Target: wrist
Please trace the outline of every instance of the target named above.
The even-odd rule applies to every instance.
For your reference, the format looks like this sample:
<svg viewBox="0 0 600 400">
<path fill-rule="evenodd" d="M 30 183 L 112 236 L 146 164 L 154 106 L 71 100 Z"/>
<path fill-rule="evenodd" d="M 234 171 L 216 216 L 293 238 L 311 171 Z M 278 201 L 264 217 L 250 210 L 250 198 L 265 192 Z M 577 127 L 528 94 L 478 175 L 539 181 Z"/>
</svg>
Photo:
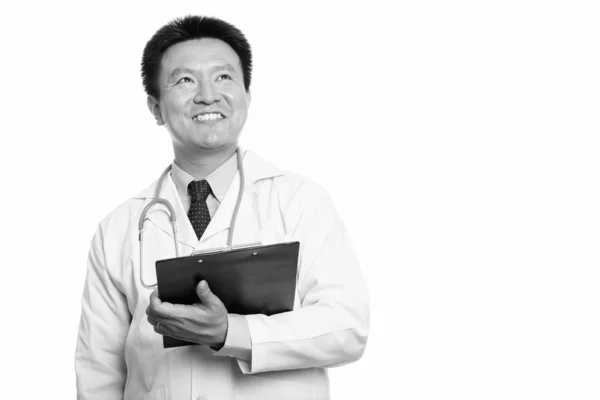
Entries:
<svg viewBox="0 0 600 400">
<path fill-rule="evenodd" d="M 225 344 L 227 336 L 229 324 L 228 323 L 228 316 L 226 316 L 217 336 L 216 334 L 215 342 L 210 346 L 213 350 L 217 351 L 221 349 Z"/>
</svg>

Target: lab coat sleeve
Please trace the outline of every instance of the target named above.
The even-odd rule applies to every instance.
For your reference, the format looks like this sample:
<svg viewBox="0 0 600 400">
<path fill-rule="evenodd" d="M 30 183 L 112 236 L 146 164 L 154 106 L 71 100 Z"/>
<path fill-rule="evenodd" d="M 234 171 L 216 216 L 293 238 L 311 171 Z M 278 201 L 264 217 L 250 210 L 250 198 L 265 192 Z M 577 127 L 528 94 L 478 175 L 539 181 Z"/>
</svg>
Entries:
<svg viewBox="0 0 600 400">
<path fill-rule="evenodd" d="M 367 289 L 348 235 L 328 195 L 321 190 L 316 197 L 313 191 L 295 196 L 299 199 L 287 213 L 297 216 L 292 227 L 294 238 L 300 241 L 300 255 L 297 288 L 301 306 L 292 311 L 271 316 L 259 315 L 246 315 L 251 337 L 251 360 L 236 360 L 243 373 L 248 374 L 277 370 L 340 366 L 357 360 L 362 356 L 367 342 L 369 319 L 369 298 Z"/>
<path fill-rule="evenodd" d="M 104 240 L 102 229 L 99 227 L 92 241 L 89 253 L 86 278 L 82 298 L 82 308 L 76 348 L 75 367 L 77 382 L 77 400 L 103 400 L 122 399 L 126 380 L 126 367 L 124 355 L 125 342 L 128 329 L 131 320 L 125 296 L 115 285 L 107 270 L 104 249 Z"/>
<path fill-rule="evenodd" d="M 251 359 L 251 342 L 248 324 L 242 315 L 229 313 L 228 316 L 228 329 L 223 347 L 218 351 L 213 351 L 213 354 L 217 356 L 227 356 L 247 361 Z"/>
</svg>

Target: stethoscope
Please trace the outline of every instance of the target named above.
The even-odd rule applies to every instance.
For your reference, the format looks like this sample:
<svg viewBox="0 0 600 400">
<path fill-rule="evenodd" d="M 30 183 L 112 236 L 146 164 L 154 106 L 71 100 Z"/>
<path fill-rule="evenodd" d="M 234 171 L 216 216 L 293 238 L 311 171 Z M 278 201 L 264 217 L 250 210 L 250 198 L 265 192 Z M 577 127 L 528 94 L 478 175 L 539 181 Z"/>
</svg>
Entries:
<svg viewBox="0 0 600 400">
<path fill-rule="evenodd" d="M 179 248 L 177 236 L 176 214 L 172 205 L 168 200 L 160 197 L 160 192 L 164 184 L 165 179 L 171 170 L 170 164 L 161 175 L 157 183 L 153 200 L 148 203 L 144 208 L 140 216 L 138 224 L 140 248 L 139 256 L 140 266 L 140 279 L 142 284 L 145 288 L 150 289 L 157 285 L 156 283 L 149 285 L 144 281 L 143 274 L 143 246 L 144 222 L 148 219 L 147 214 L 152 207 L 159 204 L 166 207 L 170 222 L 172 227 L 176 257 L 179 257 Z M 245 177 L 241 152 L 240 147 L 236 148 L 238 169 L 240 178 L 240 182 L 237 201 L 232 216 L 228 237 L 227 248 L 232 248 L 233 236 L 237 216 L 241 203 L 244 191 Z"/>
</svg>

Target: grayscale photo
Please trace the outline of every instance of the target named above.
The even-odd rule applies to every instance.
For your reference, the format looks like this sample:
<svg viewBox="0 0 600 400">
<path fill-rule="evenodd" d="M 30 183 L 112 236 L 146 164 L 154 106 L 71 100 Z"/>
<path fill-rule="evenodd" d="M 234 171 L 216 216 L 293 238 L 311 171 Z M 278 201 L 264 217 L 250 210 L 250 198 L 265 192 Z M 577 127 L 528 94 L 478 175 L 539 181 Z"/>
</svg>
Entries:
<svg viewBox="0 0 600 400">
<path fill-rule="evenodd" d="M 3 399 L 154 400 L 555 400 L 600 400 L 600 250 L 600 23 L 600 7 L 591 0 L 443 1 L 392 2 L 192 0 L 75 2 L 35 0 L 0 4 L 3 137 L 1 153 L 5 229 L 2 340 Z"/>
<path fill-rule="evenodd" d="M 237 27 L 218 18 L 190 15 L 175 19 L 158 29 L 144 47 L 141 68 L 149 115 L 170 134 L 175 159 L 155 182 L 110 213 L 99 225 L 91 246 L 84 289 L 75 360 L 78 398 L 229 399 L 329 399 L 329 383 L 326 368 L 359 361 L 367 343 L 369 324 L 369 300 L 367 287 L 348 234 L 325 189 L 309 179 L 281 169 L 249 149 L 242 149 L 238 141 L 250 109 L 253 60 L 251 44 Z"/>
</svg>

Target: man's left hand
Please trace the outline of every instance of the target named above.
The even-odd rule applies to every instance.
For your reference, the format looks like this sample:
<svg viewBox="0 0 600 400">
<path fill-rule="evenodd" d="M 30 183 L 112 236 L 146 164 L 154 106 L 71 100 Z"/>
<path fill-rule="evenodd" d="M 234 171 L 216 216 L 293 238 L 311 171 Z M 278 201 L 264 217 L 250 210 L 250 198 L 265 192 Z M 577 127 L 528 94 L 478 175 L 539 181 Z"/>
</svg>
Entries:
<svg viewBox="0 0 600 400">
<path fill-rule="evenodd" d="M 153 325 L 156 332 L 160 334 L 195 343 L 204 344 L 210 346 L 214 349 L 220 349 L 224 344 L 228 328 L 227 311 L 224 305 L 218 297 L 213 294 L 205 281 L 201 281 L 196 288 L 196 292 L 201 302 L 190 305 L 184 305 L 161 302 L 156 288 L 150 297 L 150 303 L 146 311 L 149 323 Z"/>
</svg>

